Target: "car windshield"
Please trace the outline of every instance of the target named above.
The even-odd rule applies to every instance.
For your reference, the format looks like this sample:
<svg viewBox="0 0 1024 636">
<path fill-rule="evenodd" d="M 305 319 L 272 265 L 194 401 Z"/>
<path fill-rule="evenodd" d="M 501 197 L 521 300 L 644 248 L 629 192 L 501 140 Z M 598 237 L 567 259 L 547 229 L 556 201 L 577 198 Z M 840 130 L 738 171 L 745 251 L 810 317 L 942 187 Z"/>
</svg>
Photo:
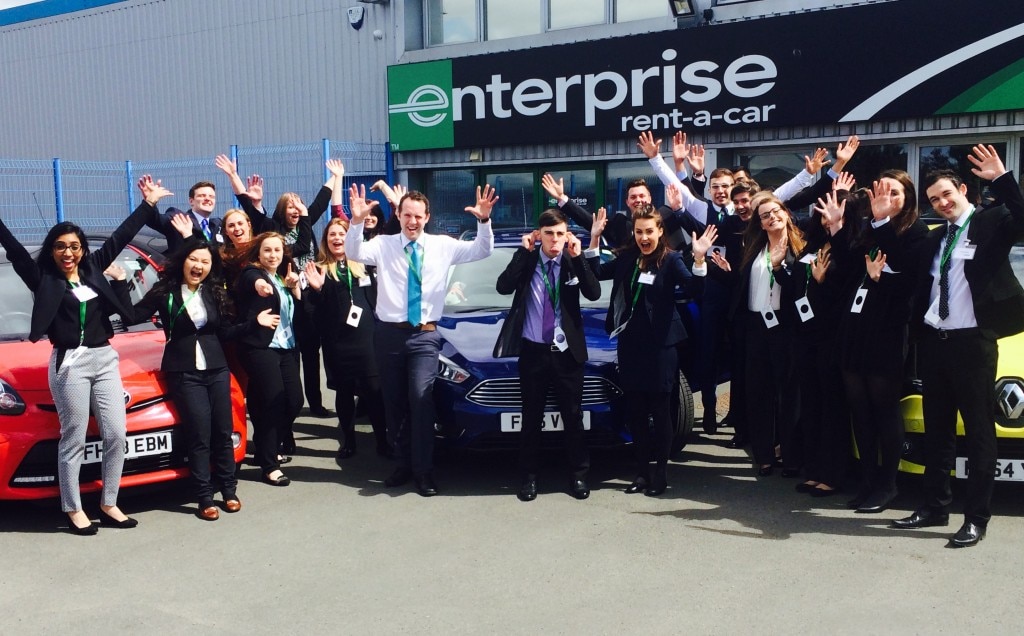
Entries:
<svg viewBox="0 0 1024 636">
<path fill-rule="evenodd" d="M 1023 286 L 1024 284 L 1024 243 L 1017 243 L 1011 250 L 1009 259 L 1010 258 L 1011 265 L 1016 276 Z"/>
<path fill-rule="evenodd" d="M 448 315 L 485 310 L 506 310 L 510 308 L 513 296 L 498 294 L 495 287 L 498 276 L 502 273 L 510 261 L 517 247 L 513 246 L 497 246 L 488 257 L 482 260 L 453 266 L 450 271 L 444 314 Z M 590 301 L 580 296 L 581 307 L 606 308 L 611 292 L 611 281 L 603 281 L 601 297 L 596 301 Z"/>
<path fill-rule="evenodd" d="M 31 310 L 33 301 L 30 291 L 20 279 L 9 262 L 3 260 L 0 264 L 0 289 L 5 290 L 0 296 L 0 340 L 20 340 L 27 339 L 30 329 Z M 128 272 L 129 293 L 134 304 L 138 302 L 156 282 L 158 274 L 155 268 L 137 252 L 130 248 L 124 248 L 115 262 Z M 127 331 L 115 313 L 110 319 L 115 332 Z M 148 330 L 156 328 L 152 322 L 146 322 L 130 329 L 130 331 Z"/>
</svg>

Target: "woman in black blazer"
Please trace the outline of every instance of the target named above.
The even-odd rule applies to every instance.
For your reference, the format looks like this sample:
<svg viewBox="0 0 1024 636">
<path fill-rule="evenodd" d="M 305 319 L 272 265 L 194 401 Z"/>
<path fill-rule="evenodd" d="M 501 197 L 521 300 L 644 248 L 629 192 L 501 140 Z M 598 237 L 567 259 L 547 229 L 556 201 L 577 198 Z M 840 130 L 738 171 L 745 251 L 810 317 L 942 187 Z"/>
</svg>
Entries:
<svg viewBox="0 0 1024 636">
<path fill-rule="evenodd" d="M 677 344 L 686 339 L 686 331 L 676 310 L 675 288 L 689 285 L 692 276 L 679 253 L 670 250 L 665 242 L 662 216 L 651 206 L 632 212 L 633 244 L 623 248 L 612 262 L 594 263 L 598 280 L 614 280 L 605 329 L 617 339 L 619 381 L 627 406 L 627 419 L 633 438 L 638 475 L 624 492 L 658 496 L 667 488 L 667 468 L 673 433 L 670 416 L 671 394 L 678 381 Z M 607 215 L 601 208 L 591 228 L 591 249 L 597 248 Z M 653 440 L 649 424 L 649 417 L 654 421 Z"/>
<path fill-rule="evenodd" d="M 161 366 L 179 415 L 188 447 L 188 461 L 198 503 L 198 517 L 212 521 L 220 516 L 212 498 L 216 489 L 221 491 L 226 512 L 237 512 L 242 507 L 236 493 L 237 486 L 232 439 L 232 420 L 228 363 L 221 342 L 255 330 L 258 324 L 272 329 L 281 319 L 266 309 L 253 320 L 232 325 L 233 311 L 223 282 L 219 252 L 202 238 L 191 236 L 170 258 L 157 283 L 133 309 L 133 315 L 121 315 L 127 324 L 141 323 L 157 312 L 167 339 Z"/>
<path fill-rule="evenodd" d="M 262 327 L 241 336 L 238 341 L 238 353 L 248 376 L 246 392 L 248 410 L 253 426 L 254 459 L 263 472 L 263 480 L 271 485 L 286 486 L 291 482 L 280 470 L 280 465 L 290 460 L 277 454 L 281 437 L 289 432 L 303 402 L 293 321 L 296 301 L 301 297 L 298 274 L 292 271 L 290 253 L 281 235 L 273 231 L 258 235 L 240 257 L 248 264 L 242 271 L 235 285 L 234 293 L 239 319 L 243 321 L 253 320 L 266 309 L 281 319 L 273 328 Z"/>
<path fill-rule="evenodd" d="M 141 185 L 145 200 L 111 235 L 96 252 L 90 252 L 87 240 L 80 226 L 67 222 L 57 223 L 46 236 L 35 260 L 0 220 L 0 241 L 16 272 L 34 294 L 29 339 L 35 343 L 45 334 L 53 346 L 49 364 L 48 381 L 60 423 L 61 435 L 58 447 L 58 474 L 62 510 L 68 514 L 70 531 L 80 535 L 96 534 L 97 528 L 82 509 L 79 482 L 91 404 L 103 439 L 102 472 L 101 523 L 120 528 L 135 528 L 137 521 L 126 516 L 116 504 L 124 461 L 126 422 L 118 354 L 108 343 L 114 332 L 109 319 L 110 314 L 129 312 L 131 304 L 125 286 L 112 286 L 105 278 L 104 271 L 145 224 L 156 220 L 156 202 L 172 193 L 147 178 Z"/>
<path fill-rule="evenodd" d="M 734 297 L 732 315 L 746 335 L 747 418 L 755 468 L 759 476 L 771 475 L 775 461 L 774 446 L 776 437 L 781 440 L 785 467 L 782 473 L 784 477 L 797 477 L 801 473 L 793 438 L 798 410 L 799 394 L 794 374 L 795 362 L 793 343 L 799 318 L 797 304 L 806 294 L 806 268 L 797 261 L 804 249 L 805 241 L 784 204 L 772 192 L 762 191 L 751 198 L 750 207 L 753 212 L 744 234 L 744 252 L 739 272 L 734 272 L 727 260 L 717 253 L 711 254 L 715 267 L 709 269 L 708 275 L 739 276 L 738 294 Z"/>
<path fill-rule="evenodd" d="M 336 410 L 339 421 L 340 444 L 337 459 L 350 458 L 356 451 L 354 429 L 356 394 L 365 405 L 376 438 L 378 455 L 389 455 L 383 405 L 374 347 L 374 313 L 376 301 L 376 283 L 363 264 L 346 260 L 345 241 L 349 225 L 345 219 L 334 218 L 327 225 L 320 243 L 320 260 L 306 264 L 305 275 L 309 284 L 305 298 L 313 310 L 314 323 L 322 338 L 324 360 L 336 390 Z"/>
</svg>

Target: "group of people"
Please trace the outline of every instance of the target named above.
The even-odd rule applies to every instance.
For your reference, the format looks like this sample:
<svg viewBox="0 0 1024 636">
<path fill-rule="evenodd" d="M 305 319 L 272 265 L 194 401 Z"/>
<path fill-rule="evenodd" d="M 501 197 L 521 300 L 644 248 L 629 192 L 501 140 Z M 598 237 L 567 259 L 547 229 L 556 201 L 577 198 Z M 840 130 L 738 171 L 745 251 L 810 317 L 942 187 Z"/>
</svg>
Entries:
<svg viewBox="0 0 1024 636">
<path fill-rule="evenodd" d="M 844 169 L 859 147 L 856 136 L 839 145 L 827 176 L 814 178 L 828 162 L 823 148 L 806 158 L 806 170 L 774 191 L 763 190 L 742 170 L 717 169 L 704 177 L 704 149 L 677 132 L 672 142 L 673 168 L 661 156 L 661 141 L 644 132 L 637 143 L 665 187 L 665 206 L 653 207 L 650 188 L 642 179 L 629 184 L 626 214 L 589 213 L 567 198 L 561 181 L 545 174 L 541 184 L 557 205 L 544 211 L 495 282 L 499 294 L 515 294 L 492 355 L 518 358 L 522 404 L 519 500 L 536 499 L 540 440 L 547 394 L 553 393 L 565 432 L 573 497 L 588 498 L 589 457 L 583 430 L 583 371 L 587 356 L 579 299 L 598 300 L 601 280 L 613 280 L 605 328 L 617 344 L 620 383 L 638 471 L 625 493 L 664 494 L 672 439 L 670 397 L 679 379 L 681 343 L 691 340 L 707 433 L 717 431 L 715 388 L 724 365 L 732 378 L 732 448 L 750 444 L 756 474 L 802 478 L 795 488 L 818 498 L 834 495 L 842 485 L 851 422 L 860 461 L 861 487 L 849 505 L 860 513 L 881 513 L 895 497 L 903 427 L 898 404 L 909 343 L 916 342 L 925 405 L 928 502 L 909 517 L 892 522 L 899 529 L 947 524 L 957 411 L 965 422 L 970 470 L 965 520 L 952 545 L 972 546 L 985 535 L 996 462 L 993 421 L 996 339 L 1024 330 L 1024 294 L 1008 263 L 1009 249 L 1024 233 L 1024 196 L 991 145 L 974 147 L 973 174 L 990 181 L 999 203 L 981 209 L 971 204 L 962 178 L 952 170 L 928 174 L 922 187 L 935 212 L 949 224 L 932 230 L 919 218 L 915 185 L 905 172 L 891 169 L 860 190 Z M 52 227 L 34 260 L 0 221 L 0 240 L 19 275 L 35 293 L 30 339 L 48 335 L 53 347 L 48 377 L 61 424 L 59 472 L 62 507 L 77 535 L 98 530 L 82 509 L 77 484 L 91 402 L 104 440 L 101 522 L 125 528 L 137 525 L 116 506 L 126 432 L 116 352 L 109 346 L 112 312 L 131 325 L 158 313 L 167 341 L 161 365 L 184 429 L 199 518 L 218 519 L 217 492 L 227 513 L 240 510 L 231 439 L 230 375 L 243 383 L 253 431 L 254 461 L 268 485 L 288 486 L 282 467 L 295 447 L 292 425 L 303 404 L 300 357 L 310 406 L 319 406 L 319 348 L 330 385 L 336 390 L 340 461 L 355 454 L 355 397 L 365 403 L 380 455 L 397 457 L 397 466 L 384 485 L 395 488 L 412 481 L 422 497 L 438 494 L 433 468 L 434 412 L 431 394 L 441 345 L 437 327 L 444 306 L 450 266 L 487 257 L 494 247 L 490 216 L 498 197 L 490 186 L 477 187 L 474 205 L 465 208 L 479 223 L 472 242 L 428 233 L 430 201 L 421 193 L 377 182 L 393 209 L 389 220 L 361 185 L 348 188 L 350 218 L 343 212 L 342 162 L 327 161 L 330 177 L 308 207 L 296 193 L 283 194 L 272 215 L 263 212 L 263 181 L 257 174 L 243 182 L 233 161 L 220 155 L 214 163 L 229 179 L 240 206 L 215 219 L 215 185 L 200 181 L 189 192 L 190 210 L 159 212 L 156 205 L 171 192 L 146 175 L 138 182 L 143 201 L 95 253 L 74 223 Z M 133 307 L 116 255 L 145 224 L 166 235 L 171 257 L 157 284 Z M 701 319 L 689 335 L 675 300 L 680 292 L 701 302 Z M 312 227 L 330 207 L 334 212 L 316 246 Z M 590 231 L 589 250 L 568 230 L 570 220 Z M 814 213 L 799 222 L 790 210 L 810 205 Z M 603 259 L 602 241 L 615 255 Z"/>
</svg>

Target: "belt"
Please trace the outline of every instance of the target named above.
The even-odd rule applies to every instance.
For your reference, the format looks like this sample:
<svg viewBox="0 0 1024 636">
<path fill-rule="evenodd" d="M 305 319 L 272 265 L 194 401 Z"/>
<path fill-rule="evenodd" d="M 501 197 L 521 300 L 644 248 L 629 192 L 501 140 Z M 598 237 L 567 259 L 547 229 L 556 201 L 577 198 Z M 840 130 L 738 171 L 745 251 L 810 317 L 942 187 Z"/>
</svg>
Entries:
<svg viewBox="0 0 1024 636">
<path fill-rule="evenodd" d="M 556 344 L 550 344 L 538 343 L 528 339 L 524 338 L 522 340 L 523 346 L 531 348 L 554 352 L 559 352 L 561 351 Z"/>
<path fill-rule="evenodd" d="M 413 325 L 407 321 L 401 322 L 382 322 L 382 324 L 388 325 L 398 329 L 413 331 L 436 331 L 436 322 L 429 322 L 418 325 Z"/>
<path fill-rule="evenodd" d="M 925 331 L 926 335 L 941 340 L 945 340 L 959 338 L 980 336 L 981 332 L 980 328 L 976 327 L 955 329 L 939 329 L 927 327 Z"/>
</svg>

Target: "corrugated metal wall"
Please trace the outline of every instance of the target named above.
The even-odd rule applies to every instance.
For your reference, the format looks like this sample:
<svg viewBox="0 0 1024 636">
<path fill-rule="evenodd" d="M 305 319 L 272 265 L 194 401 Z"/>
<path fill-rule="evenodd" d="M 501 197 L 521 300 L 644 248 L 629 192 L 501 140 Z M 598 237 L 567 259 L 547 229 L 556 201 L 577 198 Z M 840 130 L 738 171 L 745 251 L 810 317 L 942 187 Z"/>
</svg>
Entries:
<svg viewBox="0 0 1024 636">
<path fill-rule="evenodd" d="M 130 2 L 0 29 L 0 93 L 3 97 L 3 124 L 0 128 L 0 156 L 27 158 L 65 157 L 78 159 L 107 160 L 189 157 L 226 152 L 229 145 L 280 144 L 329 138 L 378 143 L 387 140 L 386 66 L 394 56 L 391 6 L 330 0 L 155 0 Z M 358 31 L 349 26 L 348 7 L 363 6 L 366 18 Z"/>
</svg>

